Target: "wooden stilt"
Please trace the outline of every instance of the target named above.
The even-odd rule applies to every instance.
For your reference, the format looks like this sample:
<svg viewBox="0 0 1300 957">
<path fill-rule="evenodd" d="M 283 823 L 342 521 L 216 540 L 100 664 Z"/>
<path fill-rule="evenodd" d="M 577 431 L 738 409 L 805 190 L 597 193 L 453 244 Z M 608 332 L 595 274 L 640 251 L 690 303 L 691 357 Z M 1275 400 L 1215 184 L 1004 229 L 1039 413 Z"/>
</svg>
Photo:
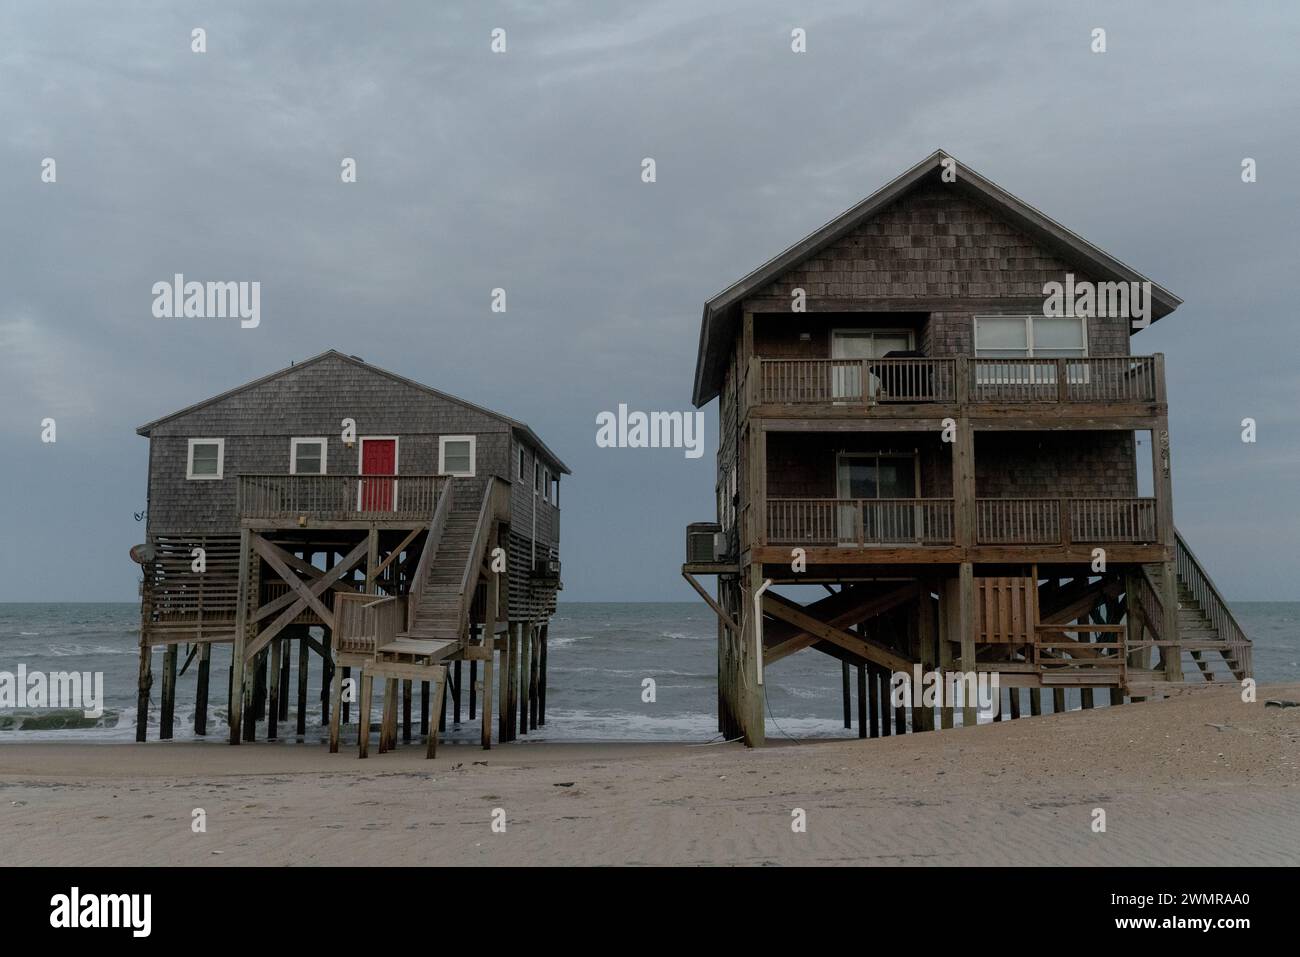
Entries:
<svg viewBox="0 0 1300 957">
<path fill-rule="evenodd" d="M 520 636 L 521 653 L 519 675 L 519 693 L 517 727 L 520 734 L 527 735 L 529 731 L 529 679 L 531 664 L 531 652 L 533 625 L 531 621 L 524 624 Z"/>
<path fill-rule="evenodd" d="M 456 660 L 453 664 L 452 669 L 453 675 L 451 685 L 453 726 L 458 726 L 461 722 L 463 660 Z"/>
<path fill-rule="evenodd" d="M 441 714 L 444 705 L 447 680 L 447 670 L 445 666 L 441 666 L 438 670 L 438 675 L 435 679 L 434 704 L 435 710 Z M 436 757 L 436 752 L 439 734 L 436 730 L 431 730 L 427 737 L 426 748 L 426 758 L 431 759 Z"/>
<path fill-rule="evenodd" d="M 287 723 L 289 708 L 289 691 L 291 647 L 291 638 L 287 636 L 282 639 L 280 662 L 280 678 L 278 684 L 278 720 Z"/>
<path fill-rule="evenodd" d="M 868 728 L 868 701 L 866 668 L 865 663 L 858 663 L 857 668 L 857 684 L 858 738 L 867 738 Z M 848 662 L 842 662 L 843 689 L 845 698 L 846 727 L 849 727 L 849 707 Z"/>
<path fill-rule="evenodd" d="M 446 693 L 446 689 L 444 686 L 444 692 L 440 700 L 437 708 L 438 718 L 438 728 L 440 732 L 446 732 L 447 726 L 448 708 L 447 708 L 449 696 Z"/>
<path fill-rule="evenodd" d="M 351 703 L 345 700 L 342 704 L 342 720 L 345 724 L 350 723 L 350 717 Z M 350 666 L 346 666 L 342 668 L 342 677 L 345 682 L 350 679 L 352 670 Z"/>
<path fill-rule="evenodd" d="M 880 707 L 880 728 L 882 737 L 891 735 L 892 723 L 888 682 L 889 674 L 888 670 L 882 666 L 875 666 L 875 675 Z"/>
<path fill-rule="evenodd" d="M 850 666 L 848 660 L 841 660 L 841 680 L 843 721 L 845 729 L 852 728 L 852 707 L 850 687 Z M 863 666 L 858 665 L 860 673 Z"/>
<path fill-rule="evenodd" d="M 500 647 L 498 704 L 499 712 L 499 720 L 498 739 L 502 742 L 510 741 L 509 726 L 510 702 L 509 687 L 511 635 L 514 627 L 513 622 L 507 621 L 505 630 L 496 640 Z"/>
<path fill-rule="evenodd" d="M 148 642 L 148 631 L 152 613 L 149 587 L 146 581 L 142 594 L 140 639 L 138 667 L 136 733 L 136 742 L 145 742 L 147 737 L 148 710 L 152 681 L 152 648 Z M 228 708 L 228 714 L 233 713 Z"/>
<path fill-rule="evenodd" d="M 378 750 L 381 755 L 388 751 L 388 730 L 390 713 L 393 708 L 394 696 L 392 692 L 391 679 L 382 679 L 381 691 L 383 698 L 378 739 Z"/>
<path fill-rule="evenodd" d="M 921 662 L 923 678 L 936 670 L 937 633 L 935 608 L 931 594 L 933 583 L 927 580 L 921 580 L 921 593 L 918 603 L 917 626 L 917 660 Z M 918 730 L 931 731 L 936 727 L 934 707 L 923 704 L 919 707 L 920 721 L 917 726 Z M 923 697 L 924 687 L 918 690 L 918 696 Z"/>
<path fill-rule="evenodd" d="M 344 710 L 342 702 L 342 691 L 344 676 L 349 669 L 335 667 L 333 669 L 333 678 L 331 682 L 331 698 L 333 706 L 330 713 L 329 730 L 329 753 L 337 753 L 339 749 L 340 727 L 341 718 Z"/>
<path fill-rule="evenodd" d="M 957 597 L 961 666 L 962 671 L 973 675 L 976 671 L 975 648 L 975 618 L 973 564 L 964 561 L 960 566 Z M 963 702 L 963 726 L 973 726 L 977 723 L 975 702 L 968 696 Z"/>
<path fill-rule="evenodd" d="M 1122 689 L 1118 687 L 1113 687 L 1109 689 L 1109 706 L 1116 706 L 1124 704 L 1124 695 Z"/>
<path fill-rule="evenodd" d="M 278 736 L 278 723 L 280 719 L 280 704 L 282 684 L 284 680 L 282 665 L 282 659 L 287 660 L 284 651 L 285 638 L 277 637 L 271 643 L 271 659 L 269 665 L 269 706 L 267 710 L 268 725 L 267 732 L 267 740 L 276 740 Z"/>
<path fill-rule="evenodd" d="M 538 726 L 539 706 L 541 626 L 535 626 L 532 630 L 532 646 L 530 652 L 529 685 L 529 707 L 528 711 L 530 730 L 536 730 Z"/>
<path fill-rule="evenodd" d="M 268 649 L 264 649 L 255 655 L 249 666 L 252 672 L 252 680 L 246 683 L 245 702 L 248 718 L 244 723 L 244 740 L 249 742 L 256 741 L 256 723 L 265 716 L 266 674 Z"/>
<path fill-rule="evenodd" d="M 421 684 L 421 711 L 420 734 L 427 737 L 429 731 L 431 710 L 430 699 L 430 693 L 431 685 L 429 681 L 423 681 Z"/>
<path fill-rule="evenodd" d="M 861 730 L 863 708 L 866 707 L 867 723 L 867 732 L 872 739 L 880 736 L 879 719 L 879 692 L 878 683 L 875 676 L 875 667 L 870 664 L 858 664 L 859 720 L 861 737 L 863 732 Z"/>
<path fill-rule="evenodd" d="M 940 728 L 945 729 L 952 729 L 955 723 L 954 718 L 955 710 L 947 695 L 947 677 L 953 670 L 953 659 L 950 629 L 950 592 L 945 583 L 940 581 L 937 588 L 938 600 L 938 632 L 937 636 L 938 652 L 938 669 L 940 685 L 944 690 L 940 699 Z"/>
<path fill-rule="evenodd" d="M 203 642 L 200 647 L 198 665 L 194 721 L 194 731 L 197 736 L 206 736 L 210 678 L 211 654 L 211 642 Z"/>
<path fill-rule="evenodd" d="M 1017 688 L 1009 688 L 1010 720 L 1019 719 L 1021 716 L 1021 689 Z"/>
<path fill-rule="evenodd" d="M 373 677 L 363 670 L 360 681 L 359 722 L 359 758 L 368 758 L 371 724 L 371 704 Z"/>
<path fill-rule="evenodd" d="M 478 662 L 476 659 L 469 662 L 468 703 L 468 721 L 473 723 L 477 714 L 477 692 L 478 670 Z"/>
<path fill-rule="evenodd" d="M 160 739 L 168 740 L 174 737 L 174 721 L 177 663 L 179 647 L 175 642 L 165 646 L 164 653 L 162 694 L 160 720 Z"/>
<path fill-rule="evenodd" d="M 524 625 L 521 621 L 512 624 L 510 631 L 510 642 L 508 692 L 508 740 L 515 740 L 517 735 L 517 724 L 519 700 L 519 682 L 521 633 Z"/>
<path fill-rule="evenodd" d="M 1066 700 L 1065 689 L 1061 688 L 1052 688 L 1053 708 L 1053 713 L 1060 713 L 1066 711 Z"/>
<path fill-rule="evenodd" d="M 308 694 L 308 684 L 310 661 L 310 646 L 307 639 L 308 635 L 305 629 L 298 639 L 298 656 L 297 675 L 298 681 L 296 711 L 296 734 L 302 737 L 306 736 L 306 725 Z"/>
<path fill-rule="evenodd" d="M 546 721 L 547 669 L 549 634 L 549 623 L 544 623 L 541 627 L 539 637 L 538 697 L 538 726 L 544 726 Z"/>
<path fill-rule="evenodd" d="M 1038 688 L 1032 688 L 1030 691 L 1030 712 L 1031 716 L 1040 716 L 1042 713 L 1042 691 Z"/>
<path fill-rule="evenodd" d="M 232 648 L 232 663 L 230 673 L 230 700 L 228 710 L 230 735 L 229 740 L 232 745 L 238 745 L 242 736 L 242 723 L 244 702 L 245 672 L 245 648 L 249 627 L 249 605 L 253 599 L 250 595 L 251 533 L 249 529 L 242 529 L 240 533 L 240 546 L 235 621 L 235 636 Z"/>
<path fill-rule="evenodd" d="M 402 682 L 402 735 L 404 743 L 410 743 L 412 734 L 412 701 L 413 687 L 412 680 L 408 679 Z"/>
<path fill-rule="evenodd" d="M 486 750 L 491 748 L 494 664 L 493 653 L 497 615 L 500 603 L 501 576 L 493 573 L 488 579 L 485 618 L 482 628 L 482 645 L 488 652 L 483 664 L 481 735 L 481 747 Z M 471 682 L 474 673 L 471 667 Z"/>
</svg>

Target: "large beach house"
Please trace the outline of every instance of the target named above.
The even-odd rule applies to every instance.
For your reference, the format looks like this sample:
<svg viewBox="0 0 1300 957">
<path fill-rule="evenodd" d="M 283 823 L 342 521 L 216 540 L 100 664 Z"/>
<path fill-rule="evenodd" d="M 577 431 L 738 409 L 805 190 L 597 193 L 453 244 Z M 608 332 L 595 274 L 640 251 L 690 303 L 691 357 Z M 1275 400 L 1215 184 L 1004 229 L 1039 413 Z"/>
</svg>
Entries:
<svg viewBox="0 0 1300 957">
<path fill-rule="evenodd" d="M 764 742 L 764 669 L 809 647 L 841 660 L 846 724 L 850 723 L 850 668 L 857 668 L 859 735 L 901 732 L 908 722 L 886 695 L 890 673 L 996 673 L 1008 695 L 1003 714 L 1018 717 L 1025 688 L 1034 714 L 1047 690 L 1060 711 L 1068 687 L 1090 708 L 1096 689 L 1107 689 L 1111 703 L 1169 693 L 1190 674 L 1209 680 L 1249 675 L 1251 647 L 1216 588 L 1174 528 L 1164 356 L 1133 354 L 1131 336 L 1177 309 L 1180 299 L 949 156 L 937 151 L 852 208 L 704 304 L 693 393 L 696 407 L 720 399 L 716 522 L 690 526 L 684 574 L 719 616 L 719 730 L 755 745 Z M 953 726 L 950 706 L 912 708 L 912 730 Z M 717 575 L 716 598 L 701 586 L 697 575 Z M 806 603 L 790 595 L 814 590 Z"/>
<path fill-rule="evenodd" d="M 211 647 L 215 642 L 233 645 L 229 709 L 230 741 L 253 740 L 257 719 L 266 717 L 270 738 L 288 715 L 292 642 L 297 641 L 297 734 L 305 733 L 308 668 L 314 654 L 321 662 L 332 750 L 351 700 L 342 688 L 354 669 L 359 677 L 361 752 L 366 754 L 373 680 L 386 682 L 380 750 L 396 743 L 399 682 L 405 739 L 410 740 L 413 684 L 422 690 L 422 728 L 432 755 L 449 693 L 458 721 L 465 689 L 470 718 L 481 708 L 483 746 L 490 744 L 495 683 L 501 741 L 545 722 L 547 627 L 559 588 L 560 478 L 569 470 L 526 424 L 331 350 L 144 425 L 137 431 L 149 439 L 148 538 L 132 554 L 143 567 L 138 739 L 144 741 L 154 647 L 163 646 L 161 737 L 172 736 L 179 649 L 184 644 L 198 661 L 196 731 L 205 734 Z"/>
</svg>

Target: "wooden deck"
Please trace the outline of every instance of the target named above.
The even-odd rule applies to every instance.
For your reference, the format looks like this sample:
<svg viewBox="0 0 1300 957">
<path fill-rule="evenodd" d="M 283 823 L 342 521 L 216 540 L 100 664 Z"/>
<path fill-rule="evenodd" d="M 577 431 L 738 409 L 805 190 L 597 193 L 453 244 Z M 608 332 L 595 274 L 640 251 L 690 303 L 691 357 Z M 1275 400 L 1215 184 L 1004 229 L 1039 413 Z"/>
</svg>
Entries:
<svg viewBox="0 0 1300 957">
<path fill-rule="evenodd" d="M 971 356 L 871 359 L 810 359 L 752 358 L 745 381 L 745 415 L 763 418 L 861 418 L 864 414 L 877 419 L 939 418 L 964 414 L 974 418 L 1048 414 L 1068 418 L 1097 416 L 1106 418 L 1141 417 L 1157 414 L 1167 405 L 1163 355 L 1119 356 L 1076 358 L 979 358 Z"/>
<path fill-rule="evenodd" d="M 428 524 L 447 481 L 446 477 L 428 474 L 382 475 L 242 474 L 238 476 L 237 509 L 242 528 L 330 527 L 335 528 L 413 528 Z"/>
</svg>

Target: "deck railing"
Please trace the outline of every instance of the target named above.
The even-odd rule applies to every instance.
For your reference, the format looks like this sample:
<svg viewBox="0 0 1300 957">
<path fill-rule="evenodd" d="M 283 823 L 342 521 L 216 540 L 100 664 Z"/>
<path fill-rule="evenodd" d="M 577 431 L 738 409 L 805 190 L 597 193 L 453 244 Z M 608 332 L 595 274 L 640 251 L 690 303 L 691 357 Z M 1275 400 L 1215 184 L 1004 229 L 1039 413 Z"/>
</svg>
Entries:
<svg viewBox="0 0 1300 957">
<path fill-rule="evenodd" d="M 1148 497 L 1110 497 L 1106 498 L 982 498 L 976 500 L 976 540 L 978 544 L 1040 544 L 1047 545 L 1072 543 L 1153 543 L 1158 541 L 1156 499 Z"/>
<path fill-rule="evenodd" d="M 861 499 L 799 498 L 767 498 L 766 544 L 816 545 L 956 545 L 953 498 Z M 1072 543 L 1142 543 L 1158 541 L 1154 498 L 979 498 L 975 504 L 975 545 L 1056 545 Z"/>
<path fill-rule="evenodd" d="M 237 507 L 241 519 L 296 522 L 300 517 L 317 521 L 428 520 L 434 512 L 440 490 L 447 477 L 426 474 L 402 475 L 240 474 L 238 478 Z"/>
<path fill-rule="evenodd" d="M 768 542 L 773 544 L 872 545 L 921 545 L 950 544 L 954 541 L 953 499 L 803 499 L 768 499 Z"/>
<path fill-rule="evenodd" d="M 1162 356 L 1128 356 L 1072 358 L 992 358 L 960 356 L 954 357 L 865 359 L 758 359 L 750 401 L 757 404 L 853 404 L 926 403 L 970 404 L 1159 402 L 1164 398 Z"/>
</svg>

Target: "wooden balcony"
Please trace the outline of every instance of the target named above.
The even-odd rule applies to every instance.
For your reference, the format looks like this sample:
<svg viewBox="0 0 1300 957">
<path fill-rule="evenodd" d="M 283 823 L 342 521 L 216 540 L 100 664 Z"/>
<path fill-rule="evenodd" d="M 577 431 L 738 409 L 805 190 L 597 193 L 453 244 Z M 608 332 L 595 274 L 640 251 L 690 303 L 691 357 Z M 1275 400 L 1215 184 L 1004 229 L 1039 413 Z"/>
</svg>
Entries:
<svg viewBox="0 0 1300 957">
<path fill-rule="evenodd" d="M 242 474 L 238 476 L 237 508 L 241 523 L 244 527 L 367 527 L 371 525 L 386 527 L 413 527 L 430 522 L 439 497 L 447 481 L 446 477 L 426 474 L 381 475 Z"/>
<path fill-rule="evenodd" d="M 809 549 L 878 550 L 886 561 L 1056 561 L 1079 560 L 1098 546 L 1116 550 L 1117 560 L 1158 560 L 1163 550 L 1159 543 L 1157 504 L 1153 497 L 1133 498 L 979 498 L 974 501 L 974 524 L 969 541 L 961 541 L 954 498 L 868 499 L 769 498 L 766 502 L 766 521 L 761 540 L 754 545 L 762 551 L 787 555 L 791 545 Z M 865 561 L 867 556 L 846 557 L 824 552 L 819 561 Z"/>
<path fill-rule="evenodd" d="M 978 358 L 967 356 L 872 359 L 751 359 L 745 384 L 747 414 L 762 417 L 942 417 L 962 413 L 977 417 L 1013 414 L 1038 415 L 1054 411 L 1066 417 L 1105 414 L 1140 416 L 1154 414 L 1166 401 L 1163 355 L 1068 358 Z"/>
</svg>

